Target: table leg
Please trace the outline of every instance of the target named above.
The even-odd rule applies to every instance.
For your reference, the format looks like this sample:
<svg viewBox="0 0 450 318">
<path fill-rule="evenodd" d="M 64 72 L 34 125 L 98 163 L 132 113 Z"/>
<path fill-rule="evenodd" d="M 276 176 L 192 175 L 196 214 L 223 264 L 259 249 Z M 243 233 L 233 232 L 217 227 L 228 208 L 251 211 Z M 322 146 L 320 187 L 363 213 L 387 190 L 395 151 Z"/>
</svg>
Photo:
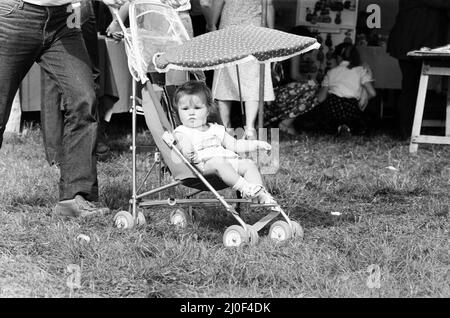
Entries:
<svg viewBox="0 0 450 318">
<path fill-rule="evenodd" d="M 413 153 L 417 152 L 418 148 L 418 143 L 416 143 L 414 139 L 420 135 L 424 110 L 426 96 L 427 92 L 429 76 L 425 74 L 425 63 L 422 66 L 422 73 L 420 79 L 419 87 L 418 92 L 414 118 L 411 138 L 409 152 Z"/>
<path fill-rule="evenodd" d="M 447 99 L 446 112 L 445 131 L 445 136 L 450 136 L 450 78 L 448 78 L 447 89 Z"/>
</svg>

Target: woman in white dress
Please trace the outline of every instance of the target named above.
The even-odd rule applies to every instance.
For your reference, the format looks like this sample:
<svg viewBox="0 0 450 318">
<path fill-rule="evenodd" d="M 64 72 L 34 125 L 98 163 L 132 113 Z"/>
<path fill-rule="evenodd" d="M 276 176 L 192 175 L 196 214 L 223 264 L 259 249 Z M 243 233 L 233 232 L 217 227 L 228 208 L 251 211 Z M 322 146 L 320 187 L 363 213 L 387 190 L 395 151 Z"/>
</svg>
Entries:
<svg viewBox="0 0 450 318">
<path fill-rule="evenodd" d="M 251 139 L 256 139 L 256 134 L 255 123 L 258 112 L 259 100 L 259 89 L 260 67 L 258 63 L 252 61 L 239 65 L 239 81 L 236 66 L 222 68 L 215 71 L 212 90 L 213 96 L 218 102 L 219 109 L 221 118 L 224 126 L 230 129 L 230 113 L 232 101 L 240 101 L 240 95 L 242 95 L 242 100 L 245 104 L 246 122 L 244 138 Z M 231 26 L 251 24 L 257 26 L 262 26 L 262 2 L 267 1 L 267 26 L 274 29 L 274 8 L 271 0 L 213 0 L 207 28 L 211 31 L 216 30 L 216 26 L 220 16 L 220 22 L 219 29 L 223 29 Z M 270 67 L 265 66 L 264 101 L 271 101 L 275 100 L 270 70 Z"/>
</svg>

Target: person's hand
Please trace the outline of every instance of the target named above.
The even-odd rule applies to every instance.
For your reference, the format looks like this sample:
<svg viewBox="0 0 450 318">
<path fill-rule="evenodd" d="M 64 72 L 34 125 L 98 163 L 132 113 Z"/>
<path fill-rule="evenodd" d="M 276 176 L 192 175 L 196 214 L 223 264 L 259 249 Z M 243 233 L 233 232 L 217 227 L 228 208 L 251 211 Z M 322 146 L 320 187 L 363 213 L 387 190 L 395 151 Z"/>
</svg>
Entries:
<svg viewBox="0 0 450 318">
<path fill-rule="evenodd" d="M 257 145 L 258 149 L 262 149 L 268 151 L 272 150 L 271 149 L 271 145 L 268 143 L 264 141 L 262 141 L 256 140 Z"/>
<path fill-rule="evenodd" d="M 101 0 L 103 3 L 110 7 L 118 9 L 119 8 L 127 2 L 129 2 L 129 0 Z"/>
<path fill-rule="evenodd" d="M 190 1 L 186 0 L 161 0 L 161 2 L 170 6 L 175 9 L 179 8 L 181 6 L 185 5 Z"/>
<path fill-rule="evenodd" d="M 113 20 L 107 28 L 106 31 L 106 33 L 108 37 L 112 37 L 115 41 L 120 42 L 124 37 L 123 31 L 122 30 L 117 20 Z"/>
<path fill-rule="evenodd" d="M 369 99 L 367 92 L 365 89 L 363 89 L 360 97 L 359 104 L 360 109 L 363 110 L 365 109 L 368 103 Z"/>
</svg>

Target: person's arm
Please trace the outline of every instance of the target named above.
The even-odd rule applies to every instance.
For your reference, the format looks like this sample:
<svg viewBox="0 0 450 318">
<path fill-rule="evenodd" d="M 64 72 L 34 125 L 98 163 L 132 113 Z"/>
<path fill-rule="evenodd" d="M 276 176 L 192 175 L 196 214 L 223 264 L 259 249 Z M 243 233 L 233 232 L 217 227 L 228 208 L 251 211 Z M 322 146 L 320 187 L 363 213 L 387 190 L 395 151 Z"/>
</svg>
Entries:
<svg viewBox="0 0 450 318">
<path fill-rule="evenodd" d="M 368 97 L 368 99 L 372 98 L 376 96 L 376 90 L 374 89 L 373 82 L 373 74 L 369 64 L 364 63 L 363 66 L 361 76 L 361 81 L 363 88 L 367 91 Z"/>
<path fill-rule="evenodd" d="M 107 36 L 109 36 L 113 37 L 116 41 L 120 41 L 123 39 L 124 35 L 116 16 L 113 8 L 109 7 L 109 9 L 112 15 L 113 19 L 109 26 L 107 27 L 106 32 Z M 120 18 L 123 22 L 128 18 L 129 12 L 129 3 L 125 3 L 118 11 L 118 14 Z"/>
<path fill-rule="evenodd" d="M 202 4 L 202 8 L 206 11 L 204 11 L 206 22 L 207 20 L 207 29 L 208 31 L 212 31 L 217 30 L 217 24 L 219 20 L 224 4 L 224 0 L 212 0 L 212 3 L 210 7 L 207 7 L 203 5 Z"/>
<path fill-rule="evenodd" d="M 267 27 L 270 28 L 274 29 L 275 27 L 275 11 L 272 0 L 266 0 L 267 2 Z"/>
<path fill-rule="evenodd" d="M 330 83 L 330 71 L 328 71 L 326 75 L 324 77 L 322 81 L 321 86 L 317 95 L 317 99 L 319 103 L 321 103 L 325 101 L 328 96 L 328 94 Z"/>
<path fill-rule="evenodd" d="M 372 83 L 373 82 L 368 82 L 362 85 L 367 92 L 369 100 L 370 99 L 376 96 L 376 91 Z"/>
<path fill-rule="evenodd" d="M 263 149 L 268 151 L 271 150 L 271 145 L 264 141 L 254 140 L 247 140 L 241 139 L 237 140 L 233 137 L 227 133 L 225 133 L 222 143 L 223 147 L 237 153 L 251 152 L 255 151 L 259 149 Z"/>
<path fill-rule="evenodd" d="M 128 2 L 123 5 L 122 5 L 118 11 L 118 13 L 122 21 L 124 21 L 128 18 L 129 12 L 129 7 L 130 3 Z M 109 8 L 109 9 L 113 17 L 114 22 L 116 19 L 116 17 L 114 13 L 114 8 L 110 7 Z"/>
</svg>

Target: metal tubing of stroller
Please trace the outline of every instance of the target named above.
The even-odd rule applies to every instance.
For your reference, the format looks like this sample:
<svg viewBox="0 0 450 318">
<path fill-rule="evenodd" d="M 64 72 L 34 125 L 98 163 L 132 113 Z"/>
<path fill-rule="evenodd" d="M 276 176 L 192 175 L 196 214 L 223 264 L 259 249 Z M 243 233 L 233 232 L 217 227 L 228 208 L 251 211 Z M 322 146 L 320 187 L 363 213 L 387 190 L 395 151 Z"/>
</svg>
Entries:
<svg viewBox="0 0 450 318">
<path fill-rule="evenodd" d="M 240 78 L 239 67 L 240 66 L 236 65 L 236 71 L 238 84 L 239 92 L 240 103 L 241 109 L 241 113 L 244 118 L 245 116 L 245 112 L 243 103 L 241 87 Z M 244 121 L 245 123 L 245 120 Z"/>
<path fill-rule="evenodd" d="M 175 199 L 175 204 L 180 205 L 205 205 L 203 204 L 212 205 L 217 205 L 218 203 L 217 199 L 208 198 L 204 198 L 194 199 L 187 198 L 185 199 Z M 167 205 L 169 201 L 167 200 L 142 200 L 139 206 L 148 206 Z M 225 199 L 227 203 L 242 203 L 247 204 L 251 207 L 261 207 L 261 204 L 253 204 L 248 201 L 250 200 L 242 199 L 229 199 Z M 164 190 L 159 188 L 152 192 Z M 279 212 L 276 213 L 279 214 Z"/>
<path fill-rule="evenodd" d="M 136 82 L 133 78 L 132 87 L 132 214 L 136 222 L 137 219 L 136 206 L 136 184 L 137 180 L 136 175 Z"/>
<path fill-rule="evenodd" d="M 162 181 L 162 172 L 161 161 L 160 159 L 157 163 L 157 170 L 158 182 L 158 186 L 161 187 Z M 158 198 L 161 199 L 161 193 L 158 193 Z"/>
<path fill-rule="evenodd" d="M 260 67 L 260 74 L 259 93 L 259 98 L 258 117 L 258 128 L 263 128 L 264 99 L 264 94 L 265 74 L 265 64 L 261 64 Z"/>
<path fill-rule="evenodd" d="M 220 194 L 214 189 L 200 172 L 195 169 L 192 169 L 191 163 L 184 157 L 176 146 L 172 145 L 172 148 L 176 153 L 188 166 L 193 172 L 208 188 L 227 210 L 228 211 L 232 213 L 232 214 L 245 230 L 247 231 L 247 224 L 240 218 L 238 214 L 232 206 L 228 204 Z"/>
<path fill-rule="evenodd" d="M 258 124 L 258 128 L 263 128 L 263 123 L 264 123 L 263 119 L 264 113 L 264 98 L 265 70 L 265 64 L 261 64 L 260 67 L 260 80 L 259 91 Z M 268 5 L 267 0 L 262 0 L 262 4 L 261 25 L 263 27 L 267 27 L 267 7 Z"/>
<path fill-rule="evenodd" d="M 136 191 L 136 193 L 139 193 L 141 189 L 144 185 L 146 181 L 150 175 L 153 170 L 155 166 L 156 164 L 157 166 L 157 162 L 154 162 L 144 178 L 144 179 L 139 186 Z"/>
<path fill-rule="evenodd" d="M 181 184 L 181 182 L 180 181 L 176 181 L 171 183 L 146 192 L 139 195 L 136 195 L 136 199 L 140 199 L 146 196 L 161 192 L 161 191 L 172 188 Z"/>
</svg>

